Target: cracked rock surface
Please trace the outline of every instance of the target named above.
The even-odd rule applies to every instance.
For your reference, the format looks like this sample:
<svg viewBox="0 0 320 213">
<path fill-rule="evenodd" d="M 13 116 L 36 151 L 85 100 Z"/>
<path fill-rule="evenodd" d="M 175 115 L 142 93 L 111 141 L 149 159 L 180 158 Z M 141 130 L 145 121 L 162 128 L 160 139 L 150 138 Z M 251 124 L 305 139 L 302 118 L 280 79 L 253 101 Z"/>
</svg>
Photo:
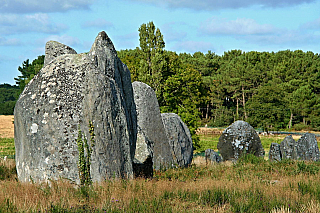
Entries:
<svg viewBox="0 0 320 213">
<path fill-rule="evenodd" d="M 78 54 L 71 48 L 57 42 L 48 41 L 46 48 L 45 65 L 35 77 L 27 85 L 17 101 L 14 112 L 16 163 L 19 181 L 45 181 L 52 179 L 66 178 L 79 183 L 78 163 L 79 155 L 76 141 L 78 134 L 78 127 L 89 139 L 89 132 L 88 127 L 89 121 L 93 122 L 95 137 L 95 145 L 92 152 L 91 173 L 93 181 L 101 181 L 108 178 L 133 178 L 133 172 L 132 163 L 135 151 L 137 130 L 137 120 L 130 74 L 128 69 L 117 56 L 116 51 L 110 39 L 104 31 L 98 34 L 89 53 Z"/>
</svg>

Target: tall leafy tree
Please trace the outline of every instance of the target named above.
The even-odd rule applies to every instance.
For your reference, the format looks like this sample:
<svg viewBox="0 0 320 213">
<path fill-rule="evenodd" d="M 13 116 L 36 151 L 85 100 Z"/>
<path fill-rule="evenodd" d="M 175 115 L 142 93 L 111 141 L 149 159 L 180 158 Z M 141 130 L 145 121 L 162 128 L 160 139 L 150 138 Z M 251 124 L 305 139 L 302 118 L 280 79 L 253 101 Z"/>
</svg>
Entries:
<svg viewBox="0 0 320 213">
<path fill-rule="evenodd" d="M 29 63 L 29 59 L 28 59 L 22 63 L 22 66 L 20 66 L 19 65 L 18 70 L 21 74 L 21 75 L 14 79 L 19 87 L 20 89 L 20 93 L 22 92 L 24 88 L 30 81 L 40 70 L 43 66 L 44 62 L 44 55 L 42 55 L 37 58 L 38 59 L 33 60 L 31 64 Z"/>
</svg>

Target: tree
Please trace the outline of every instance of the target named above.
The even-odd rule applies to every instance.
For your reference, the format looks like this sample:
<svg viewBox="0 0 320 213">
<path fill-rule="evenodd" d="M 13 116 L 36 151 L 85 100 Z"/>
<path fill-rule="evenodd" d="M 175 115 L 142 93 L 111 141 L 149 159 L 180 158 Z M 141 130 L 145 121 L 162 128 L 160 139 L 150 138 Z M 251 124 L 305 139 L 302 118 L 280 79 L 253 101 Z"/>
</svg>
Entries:
<svg viewBox="0 0 320 213">
<path fill-rule="evenodd" d="M 38 59 L 33 60 L 31 64 L 29 63 L 29 59 L 28 59 L 22 63 L 22 67 L 19 66 L 18 69 L 19 71 L 22 75 L 15 78 L 14 79 L 19 87 L 20 89 L 20 93 L 22 92 L 24 88 L 30 81 L 40 70 L 43 66 L 44 62 L 44 55 L 42 55 L 37 58 Z"/>
<path fill-rule="evenodd" d="M 169 65 L 169 53 L 164 51 L 165 43 L 163 39 L 163 35 L 161 33 L 159 28 L 156 28 L 153 22 L 149 22 L 148 24 L 142 24 L 139 29 L 139 35 L 141 59 L 138 71 L 138 79 L 143 82 L 147 84 L 153 88 L 157 96 L 159 101 L 161 102 L 161 94 L 162 88 L 161 88 L 165 81 L 166 76 L 169 76 L 168 72 L 170 72 Z"/>
<path fill-rule="evenodd" d="M 13 112 L 15 104 L 18 98 L 19 91 L 19 87 L 17 86 L 12 86 L 8 84 L 1 84 L 0 87 L 0 115 L 13 115 Z"/>
<path fill-rule="evenodd" d="M 192 68 L 186 67 L 179 69 L 176 73 L 168 78 L 165 83 L 164 92 L 164 97 L 165 105 L 160 107 L 162 112 L 173 112 L 179 115 L 189 128 L 192 136 L 194 146 L 199 148 L 199 138 L 195 133 L 200 124 L 199 125 L 200 117 L 200 112 L 198 108 L 201 106 L 201 98 L 203 95 L 203 84 L 201 74 Z"/>
</svg>

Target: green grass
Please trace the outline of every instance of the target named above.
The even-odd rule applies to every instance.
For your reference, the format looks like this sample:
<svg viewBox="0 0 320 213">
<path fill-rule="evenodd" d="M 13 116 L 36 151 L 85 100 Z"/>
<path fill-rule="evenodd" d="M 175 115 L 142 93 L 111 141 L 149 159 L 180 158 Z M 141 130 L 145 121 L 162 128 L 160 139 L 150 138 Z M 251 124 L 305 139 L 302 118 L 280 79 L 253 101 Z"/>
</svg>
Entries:
<svg viewBox="0 0 320 213">
<path fill-rule="evenodd" d="M 0 156 L 6 156 L 10 157 L 14 156 L 15 152 L 14 138 L 0 138 Z"/>
<path fill-rule="evenodd" d="M 207 149 L 212 149 L 216 151 L 218 151 L 217 148 L 217 143 L 218 145 L 220 135 L 199 135 L 200 139 L 200 148 L 196 150 L 195 149 L 195 153 L 203 152 Z M 271 143 L 276 143 L 280 144 L 286 136 L 287 135 L 282 135 L 280 136 L 260 136 L 261 142 L 264 149 L 267 153 L 269 151 Z"/>
</svg>

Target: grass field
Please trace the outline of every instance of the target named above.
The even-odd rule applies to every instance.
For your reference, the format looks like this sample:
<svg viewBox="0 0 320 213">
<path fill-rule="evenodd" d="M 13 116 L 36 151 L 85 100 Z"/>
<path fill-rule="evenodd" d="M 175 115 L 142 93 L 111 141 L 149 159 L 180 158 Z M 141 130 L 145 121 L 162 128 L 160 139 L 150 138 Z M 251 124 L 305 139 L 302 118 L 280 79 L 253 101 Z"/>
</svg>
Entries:
<svg viewBox="0 0 320 213">
<path fill-rule="evenodd" d="M 200 139 L 200 144 L 201 148 L 195 151 L 198 152 L 202 152 L 209 148 L 214 150 L 217 151 L 217 146 L 219 139 L 220 135 L 199 135 Z M 271 143 L 276 143 L 280 144 L 287 135 L 274 135 L 264 136 L 260 135 L 261 142 L 263 147 L 267 154 L 269 151 Z M 302 136 L 293 136 L 293 137 L 296 141 Z M 319 147 L 320 145 L 319 138 L 317 138 L 318 144 Z"/>
<path fill-rule="evenodd" d="M 63 179 L 46 183 L 25 183 L 17 181 L 17 177 L 14 160 L 0 158 L 0 212 L 129 212 L 219 212 L 223 213 L 240 212 L 270 212 L 274 213 L 295 212 L 320 212 L 320 162 L 291 161 L 287 160 L 279 162 L 270 162 L 264 158 L 258 158 L 252 155 L 245 155 L 236 163 L 228 162 L 206 165 L 203 157 L 196 157 L 192 166 L 188 168 L 170 169 L 166 171 L 156 171 L 153 179 L 118 180 L 118 179 L 109 180 L 99 183 L 95 183 L 91 186 L 80 187 L 72 184 L 68 181 Z M 13 136 L 0 138 L 0 155 L 11 155 L 14 151 L 14 141 Z M 200 135 L 202 148 L 198 152 L 211 148 L 217 151 L 218 135 Z M 280 143 L 286 135 L 280 136 L 260 136 L 262 144 L 267 153 L 272 142 Z"/>
<path fill-rule="evenodd" d="M 0 156 L 10 156 L 10 157 L 14 155 L 15 154 L 14 139 L 12 138 L 0 138 Z"/>
<path fill-rule="evenodd" d="M 239 159 L 237 165 L 229 162 L 204 166 L 193 166 L 183 169 L 170 169 L 166 171 L 156 172 L 154 179 L 116 180 L 111 180 L 85 187 L 78 187 L 65 180 L 53 181 L 49 184 L 25 183 L 17 182 L 12 161 L 0 161 L 0 212 L 223 212 L 302 212 L 320 212 L 320 162 L 307 162 L 287 161 L 272 163 L 252 155 L 248 155 Z"/>
</svg>

